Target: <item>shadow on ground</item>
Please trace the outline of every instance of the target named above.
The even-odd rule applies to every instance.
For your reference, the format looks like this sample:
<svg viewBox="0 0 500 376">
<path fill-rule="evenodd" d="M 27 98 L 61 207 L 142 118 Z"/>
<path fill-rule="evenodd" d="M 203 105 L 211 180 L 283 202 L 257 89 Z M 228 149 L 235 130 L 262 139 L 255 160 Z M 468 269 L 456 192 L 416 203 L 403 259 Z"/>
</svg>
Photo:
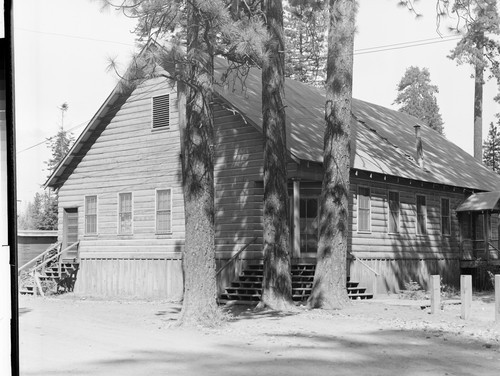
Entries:
<svg viewBox="0 0 500 376">
<path fill-rule="evenodd" d="M 281 334 L 277 333 L 267 333 L 247 341 L 234 342 L 223 336 L 215 343 L 210 341 L 194 347 L 181 343 L 168 349 L 139 349 L 95 362 L 76 364 L 72 367 L 75 373 L 60 369 L 50 370 L 51 375 L 79 374 L 78 375 L 114 373 L 124 375 L 142 374 L 147 375 L 167 374 L 184 375 L 269 375 L 384 375 L 393 374 L 418 375 L 422 374 L 437 375 L 497 375 L 500 362 L 498 344 L 488 347 L 472 341 L 468 342 L 444 333 L 438 334 L 420 330 L 380 330 L 356 335 L 334 335 L 294 333 Z"/>
</svg>

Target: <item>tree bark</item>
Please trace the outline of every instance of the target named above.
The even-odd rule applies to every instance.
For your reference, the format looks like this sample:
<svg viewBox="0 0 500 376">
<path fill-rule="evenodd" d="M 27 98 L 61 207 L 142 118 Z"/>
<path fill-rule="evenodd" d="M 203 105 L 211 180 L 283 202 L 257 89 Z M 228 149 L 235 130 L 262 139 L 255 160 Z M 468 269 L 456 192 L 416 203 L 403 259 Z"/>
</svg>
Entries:
<svg viewBox="0 0 500 376">
<path fill-rule="evenodd" d="M 186 237 L 183 255 L 184 293 L 180 324 L 185 325 L 216 325 L 220 314 L 216 301 L 217 294 L 216 279 L 214 215 L 214 183 L 213 154 L 214 136 L 211 103 L 212 94 L 213 56 L 210 43 L 201 38 L 207 35 L 202 26 L 202 19 L 195 4 L 188 2 L 188 31 L 187 36 L 188 78 L 189 86 L 186 91 L 186 116 L 185 127 L 182 131 L 183 137 L 183 190 L 184 196 Z"/>
<path fill-rule="evenodd" d="M 268 59 L 265 59 L 262 70 L 262 101 L 264 144 L 264 198 L 263 231 L 264 243 L 263 247 L 264 261 L 264 273 L 260 308 L 266 307 L 279 310 L 289 310 L 293 305 L 292 294 L 290 246 L 288 218 L 288 200 L 286 166 L 286 134 L 285 111 L 282 99 L 284 91 L 284 51 L 283 28 L 283 13 L 281 0 L 263 0 L 263 10 L 266 17 L 267 29 L 271 37 L 266 47 Z"/>
<path fill-rule="evenodd" d="M 317 263 L 312 292 L 307 304 L 313 308 L 338 309 L 349 303 L 346 287 L 346 259 L 349 229 L 349 213 L 348 209 L 349 197 L 350 149 L 350 133 L 353 61 L 353 47 L 355 27 L 356 1 L 352 0 L 330 0 L 329 4 L 330 20 L 329 25 L 327 71 L 325 116 L 326 124 L 324 143 L 324 172 L 320 205 L 319 237 Z"/>
<path fill-rule="evenodd" d="M 481 163 L 483 162 L 482 155 L 482 148 L 483 144 L 482 137 L 482 114 L 483 92 L 484 77 L 483 76 L 483 66 L 475 66 L 475 79 L 474 83 L 475 87 L 474 94 L 474 158 Z"/>
</svg>

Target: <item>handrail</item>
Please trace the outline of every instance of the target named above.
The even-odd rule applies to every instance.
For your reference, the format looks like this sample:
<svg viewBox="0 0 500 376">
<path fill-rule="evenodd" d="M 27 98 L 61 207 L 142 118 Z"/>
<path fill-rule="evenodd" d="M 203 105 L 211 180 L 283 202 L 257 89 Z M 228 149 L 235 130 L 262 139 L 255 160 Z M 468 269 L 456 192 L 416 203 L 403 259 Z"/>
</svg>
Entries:
<svg viewBox="0 0 500 376">
<path fill-rule="evenodd" d="M 256 236 L 246 244 L 235 254 L 216 272 L 216 277 L 226 268 L 232 263 L 233 263 L 238 256 L 247 248 L 254 242 L 256 241 L 258 237 Z"/>
<path fill-rule="evenodd" d="M 32 264 L 33 262 L 37 261 L 45 256 L 56 248 L 61 244 L 61 242 L 57 242 L 49 247 L 48 249 L 31 260 L 29 261 L 19 268 L 18 269 L 18 273 L 27 268 L 27 266 Z"/>
<path fill-rule="evenodd" d="M 488 242 L 488 245 L 494 249 L 495 251 L 500 252 L 498 248 L 493 245 L 492 243 Z"/>
<path fill-rule="evenodd" d="M 348 253 L 352 256 L 364 266 L 372 272 L 377 276 L 380 276 L 380 274 L 363 261 L 356 256 L 356 255 L 351 252 Z"/>
<path fill-rule="evenodd" d="M 64 249 L 59 251 L 58 253 L 46 260 L 42 263 L 34 267 L 33 271 L 40 269 L 51 261 L 58 257 L 63 253 L 70 249 L 79 244 L 79 241 L 77 241 Z"/>
</svg>

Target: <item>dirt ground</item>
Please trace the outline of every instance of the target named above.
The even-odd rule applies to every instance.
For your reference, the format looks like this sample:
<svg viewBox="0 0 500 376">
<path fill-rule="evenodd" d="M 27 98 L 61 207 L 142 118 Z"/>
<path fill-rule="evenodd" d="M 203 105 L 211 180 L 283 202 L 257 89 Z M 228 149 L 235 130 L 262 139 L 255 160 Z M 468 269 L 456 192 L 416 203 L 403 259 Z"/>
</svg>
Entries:
<svg viewBox="0 0 500 376">
<path fill-rule="evenodd" d="M 179 304 L 165 302 L 125 301 L 108 301 L 67 295 L 63 297 L 47 298 L 20 297 L 20 353 L 21 375 L 218 375 L 429 375 L 500 375 L 500 325 L 494 323 L 494 303 L 491 295 L 476 296 L 473 302 L 472 319 L 467 321 L 460 319 L 460 305 L 446 305 L 438 315 L 431 315 L 429 309 L 421 308 L 425 301 L 402 300 L 395 296 L 380 298 L 370 301 L 356 301 L 344 311 L 303 310 L 296 314 L 284 315 L 273 312 L 254 313 L 249 307 L 233 307 L 231 320 L 221 328 L 213 329 L 187 330 L 174 327 L 181 308 Z"/>
</svg>

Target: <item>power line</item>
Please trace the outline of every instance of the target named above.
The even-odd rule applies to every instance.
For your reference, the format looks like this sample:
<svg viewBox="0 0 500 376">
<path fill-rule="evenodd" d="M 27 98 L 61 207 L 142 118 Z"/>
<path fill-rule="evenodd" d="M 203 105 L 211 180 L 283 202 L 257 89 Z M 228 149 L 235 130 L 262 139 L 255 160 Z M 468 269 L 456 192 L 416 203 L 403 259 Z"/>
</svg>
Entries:
<svg viewBox="0 0 500 376">
<path fill-rule="evenodd" d="M 444 39 L 433 41 L 425 42 L 421 43 L 409 42 L 406 45 L 402 44 L 399 46 L 397 46 L 385 48 L 382 46 L 377 49 L 377 47 L 369 48 L 361 50 L 355 50 L 353 54 L 355 55 L 359 55 L 372 53 L 383 52 L 393 50 L 403 49 L 408 48 L 421 46 L 452 41 L 454 40 L 461 39 L 461 37 L 453 37 L 455 38 Z"/>
<path fill-rule="evenodd" d="M 87 40 L 91 41 L 109 43 L 118 44 L 122 45 L 135 47 L 135 45 L 128 43 L 121 42 L 109 40 L 100 39 L 80 36 L 61 33 L 48 32 L 42 31 L 33 30 L 19 27 L 15 27 L 15 30 L 20 30 L 33 33 L 49 35 L 62 37 L 83 40 Z"/>
<path fill-rule="evenodd" d="M 57 136 L 52 136 L 38 143 L 31 146 L 20 151 L 16 152 L 16 154 L 20 154 L 21 153 L 29 150 L 46 143 L 56 137 Z M 66 132 L 69 132 L 87 124 L 90 120 L 79 124 L 73 127 L 68 129 Z"/>
<path fill-rule="evenodd" d="M 398 47 L 402 48 L 406 47 L 417 46 L 428 44 L 439 43 L 444 42 L 461 39 L 461 36 L 449 36 L 445 37 L 437 37 L 425 39 L 410 41 L 378 46 L 372 47 L 363 48 L 355 50 L 354 53 L 362 53 L 366 51 L 383 49 L 382 50 L 388 49 L 394 47 Z"/>
</svg>

